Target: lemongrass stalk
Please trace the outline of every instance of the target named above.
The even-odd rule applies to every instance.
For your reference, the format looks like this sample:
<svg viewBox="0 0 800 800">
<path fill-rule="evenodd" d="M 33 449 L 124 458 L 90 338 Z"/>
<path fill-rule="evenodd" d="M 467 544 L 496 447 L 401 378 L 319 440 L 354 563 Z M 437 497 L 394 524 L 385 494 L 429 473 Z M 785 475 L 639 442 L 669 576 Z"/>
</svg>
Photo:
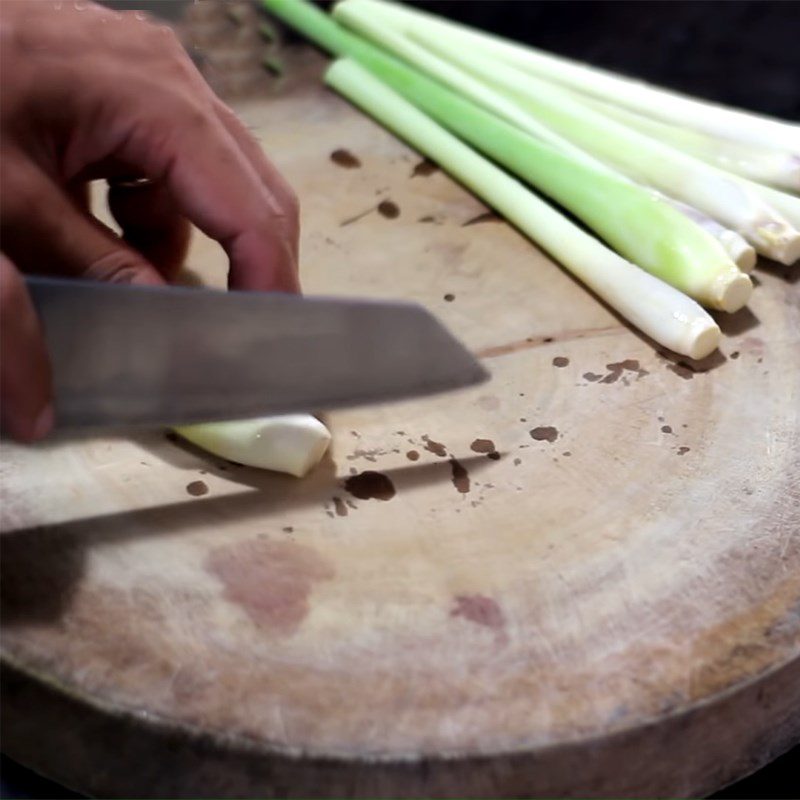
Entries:
<svg viewBox="0 0 800 800">
<path fill-rule="evenodd" d="M 736 311 L 748 301 L 752 288 L 749 279 L 741 273 L 719 242 L 647 190 L 605 168 L 595 168 L 592 161 L 557 150 L 441 85 L 420 75 L 413 81 L 393 67 L 376 67 L 374 71 L 416 105 L 467 141 L 546 193 L 578 216 L 625 257 L 710 307 L 727 311 Z M 346 3 L 338 8 L 348 23 L 391 49 L 397 47 L 397 39 L 383 27 L 376 27 L 359 15 L 350 17 Z M 407 58 L 415 58 L 422 48 L 409 41 L 400 51 Z M 424 67 L 436 70 L 435 57 L 418 59 Z"/>
<path fill-rule="evenodd" d="M 800 198 L 774 188 L 755 183 L 750 185 L 753 190 L 767 203 L 778 212 L 796 229 L 800 229 Z"/>
<path fill-rule="evenodd" d="M 304 477 L 322 459 L 331 441 L 330 431 L 315 417 L 305 414 L 295 414 L 253 419 L 207 423 L 176 427 L 175 431 L 188 441 L 220 457 L 248 466 L 288 473 L 297 477 Z"/>
<path fill-rule="evenodd" d="M 344 24 L 361 34 L 373 39 L 379 38 L 382 45 L 386 46 L 390 41 L 392 52 L 422 68 L 429 74 L 470 99 L 499 114 L 525 131 L 596 168 L 603 168 L 621 175 L 609 165 L 600 161 L 539 121 L 535 117 L 463 71 L 454 68 L 444 60 L 429 53 L 418 45 L 392 32 L 390 28 L 383 27 L 379 34 L 379 22 L 358 12 L 350 13 L 353 5 L 349 0 L 336 6 L 334 16 Z M 725 228 L 700 211 L 683 204 L 671 201 L 659 193 L 658 198 L 669 202 L 689 219 L 718 240 L 735 264 L 744 271 L 750 272 L 755 264 L 755 252 L 740 235 Z M 625 253 L 635 261 L 635 254 Z"/>
<path fill-rule="evenodd" d="M 792 156 L 800 156 L 800 126 L 772 118 L 694 98 L 618 75 L 463 26 L 405 6 L 373 0 L 345 0 L 363 5 L 372 13 L 383 14 L 386 20 L 403 26 L 406 31 L 425 29 L 432 35 L 450 37 L 469 53 L 481 51 L 521 68 L 530 73 L 670 123 L 680 120 L 682 124 L 721 138 L 788 152 Z"/>
<path fill-rule="evenodd" d="M 800 192 L 800 156 L 732 141 L 689 128 L 660 121 L 609 102 L 575 92 L 575 99 L 588 103 L 596 110 L 628 126 L 721 168 L 758 182 L 791 192 Z"/>
<path fill-rule="evenodd" d="M 617 255 L 537 197 L 509 175 L 478 154 L 352 60 L 342 59 L 335 62 L 326 73 L 326 82 L 460 181 L 542 247 L 630 322 L 663 346 L 693 358 L 702 358 L 716 349 L 720 336 L 719 328 L 710 316 L 693 300 Z"/>
<path fill-rule="evenodd" d="M 763 199 L 764 194 L 775 191 L 726 172 L 631 129 L 575 101 L 569 93 L 555 86 L 523 74 L 517 69 L 474 53 L 467 54 L 454 43 L 417 30 L 412 33 L 415 39 L 466 71 L 470 71 L 514 97 L 560 133 L 598 158 L 608 161 L 640 182 L 648 183 L 663 192 L 699 209 L 741 235 L 759 252 L 785 264 L 791 264 L 800 257 L 800 231 Z"/>
<path fill-rule="evenodd" d="M 743 273 L 750 273 L 754 269 L 757 260 L 756 251 L 744 238 L 737 233 L 725 227 L 698 209 L 662 194 L 656 193 L 664 202 L 668 203 L 712 236 L 717 239 L 732 260 Z"/>
</svg>

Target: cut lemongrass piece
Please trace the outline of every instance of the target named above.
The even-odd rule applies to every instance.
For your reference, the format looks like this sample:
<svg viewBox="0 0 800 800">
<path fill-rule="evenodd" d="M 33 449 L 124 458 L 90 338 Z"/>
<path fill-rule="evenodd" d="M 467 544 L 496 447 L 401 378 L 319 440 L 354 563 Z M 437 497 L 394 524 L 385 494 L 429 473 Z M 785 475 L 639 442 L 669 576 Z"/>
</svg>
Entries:
<svg viewBox="0 0 800 800">
<path fill-rule="evenodd" d="M 749 273 L 754 269 L 757 259 L 755 250 L 745 239 L 735 232 L 725 227 L 712 218 L 695 208 L 665 195 L 657 193 L 663 202 L 668 203 L 717 239 L 734 262 L 742 272 Z"/>
<path fill-rule="evenodd" d="M 694 98 L 618 75 L 447 21 L 433 15 L 415 10 L 404 5 L 386 3 L 379 0 L 344 0 L 348 4 L 364 5 L 372 14 L 382 14 L 386 22 L 406 31 L 426 31 L 433 36 L 449 38 L 467 53 L 474 54 L 482 52 L 533 74 L 672 124 L 676 122 L 721 138 L 788 152 L 793 155 L 800 155 L 800 126 L 772 118 Z"/>
<path fill-rule="evenodd" d="M 669 124 L 620 106 L 575 92 L 573 97 L 588 104 L 596 110 L 651 137 L 684 151 L 720 168 L 757 182 L 766 184 L 787 191 L 800 192 L 800 156 L 770 149 L 736 142 L 675 124 Z"/>
<path fill-rule="evenodd" d="M 297 477 L 304 477 L 321 460 L 328 448 L 331 436 L 326 427 L 315 417 L 305 414 L 294 414 L 242 420 L 207 423 L 176 427 L 175 431 L 188 441 L 220 457 L 248 466 L 288 473 Z"/>
<path fill-rule="evenodd" d="M 711 353 L 718 345 L 720 334 L 717 324 L 698 304 L 682 293 L 625 260 L 581 229 L 532 193 L 516 180 L 477 153 L 355 62 L 345 58 L 334 63 L 325 74 L 326 82 L 452 175 L 543 248 L 631 323 L 663 346 L 692 358 L 701 358 Z M 317 29 L 324 24 L 317 16 L 310 21 L 304 15 L 299 26 L 297 16 L 288 21 L 316 41 L 324 40 Z"/>
<path fill-rule="evenodd" d="M 743 236 L 760 253 L 786 264 L 792 264 L 800 255 L 800 231 L 762 198 L 762 191 L 775 192 L 767 187 L 757 187 L 748 180 L 728 173 L 621 124 L 573 99 L 572 94 L 556 86 L 525 75 L 513 67 L 495 64 L 492 60 L 475 53 L 464 53 L 450 41 L 438 40 L 426 33 L 414 31 L 415 38 L 456 65 L 475 74 L 525 105 L 545 123 L 597 158 L 609 162 L 638 181 L 650 184 L 662 192 L 697 208 Z"/>
<path fill-rule="evenodd" d="M 554 148 L 485 109 L 410 68 L 396 62 L 369 64 L 375 73 L 414 104 L 453 132 L 544 192 L 574 213 L 626 258 L 711 308 L 734 312 L 747 302 L 752 288 L 750 280 L 739 270 L 719 241 L 652 192 L 604 167 L 595 168 L 594 162 Z M 370 26 L 364 26 L 364 31 L 390 48 L 396 45 L 396 39 Z M 409 42 L 402 52 L 408 59 L 418 54 L 419 46 Z M 433 66 L 434 56 L 420 61 L 427 66 Z"/>
</svg>

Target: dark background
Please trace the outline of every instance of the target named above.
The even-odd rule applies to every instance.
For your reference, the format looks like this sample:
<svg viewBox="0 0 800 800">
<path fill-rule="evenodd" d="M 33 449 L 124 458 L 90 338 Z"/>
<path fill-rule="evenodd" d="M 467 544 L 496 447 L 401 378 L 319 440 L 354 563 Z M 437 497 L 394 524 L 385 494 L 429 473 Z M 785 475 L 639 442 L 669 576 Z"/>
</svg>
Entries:
<svg viewBox="0 0 800 800">
<path fill-rule="evenodd" d="M 794 120 L 800 120 L 800 1 L 742 0 L 735 2 L 703 2 L 651 0 L 644 2 L 612 2 L 601 0 L 539 2 L 535 0 L 431 0 L 415 3 L 418 7 L 570 57 L 699 96 Z"/>
<path fill-rule="evenodd" d="M 698 96 L 793 120 L 800 120 L 800 2 L 763 0 L 715 2 L 664 1 L 554 0 L 429 0 L 416 4 L 421 8 L 571 57 Z M 769 766 L 717 794 L 714 798 L 800 798 L 800 747 L 796 747 Z M 36 798 L 77 797 L 3 757 L 0 790 L 1 798 Z M 144 9 L 176 20 L 188 0 L 119 0 L 105 3 L 119 8 Z"/>
</svg>

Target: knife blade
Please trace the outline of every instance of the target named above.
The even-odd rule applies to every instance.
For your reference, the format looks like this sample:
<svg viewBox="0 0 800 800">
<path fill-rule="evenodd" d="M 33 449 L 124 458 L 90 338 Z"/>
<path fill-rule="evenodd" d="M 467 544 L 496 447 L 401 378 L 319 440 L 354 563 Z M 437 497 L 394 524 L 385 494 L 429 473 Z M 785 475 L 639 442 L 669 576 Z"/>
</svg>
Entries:
<svg viewBox="0 0 800 800">
<path fill-rule="evenodd" d="M 302 297 L 273 293 L 204 290 L 180 287 L 139 287 L 28 276 L 26 282 L 45 333 L 53 371 L 56 417 L 58 429 L 188 423 L 303 411 L 318 411 L 426 395 L 476 384 L 487 379 L 489 374 L 435 317 L 418 304 L 323 297 Z"/>
</svg>

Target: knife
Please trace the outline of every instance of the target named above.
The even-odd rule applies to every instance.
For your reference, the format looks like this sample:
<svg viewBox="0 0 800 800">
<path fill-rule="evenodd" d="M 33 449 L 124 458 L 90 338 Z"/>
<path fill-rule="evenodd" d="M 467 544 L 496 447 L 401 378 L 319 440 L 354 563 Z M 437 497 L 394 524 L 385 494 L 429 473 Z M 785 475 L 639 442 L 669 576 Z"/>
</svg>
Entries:
<svg viewBox="0 0 800 800">
<path fill-rule="evenodd" d="M 56 417 L 58 429 L 142 425 L 172 425 L 303 411 L 318 411 L 426 395 L 481 383 L 489 374 L 434 316 L 416 303 L 297 296 L 274 293 L 205 290 L 180 287 L 141 287 L 27 276 L 26 283 L 42 323 L 53 370 Z"/>
</svg>

